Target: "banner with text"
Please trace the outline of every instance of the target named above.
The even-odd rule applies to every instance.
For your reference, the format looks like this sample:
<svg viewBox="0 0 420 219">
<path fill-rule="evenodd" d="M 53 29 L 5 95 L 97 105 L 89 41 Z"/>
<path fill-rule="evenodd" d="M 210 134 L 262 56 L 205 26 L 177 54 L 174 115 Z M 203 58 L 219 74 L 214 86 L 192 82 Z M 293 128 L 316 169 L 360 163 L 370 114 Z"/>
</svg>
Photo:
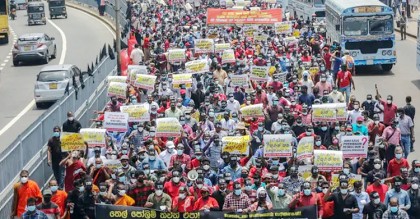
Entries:
<svg viewBox="0 0 420 219">
<path fill-rule="evenodd" d="M 230 48 L 230 44 L 228 43 L 222 43 L 218 44 L 215 44 L 214 48 L 215 52 L 216 53 L 220 53 L 224 51 L 225 50 L 231 49 Z"/>
<path fill-rule="evenodd" d="M 110 97 L 115 96 L 118 98 L 120 98 L 125 99 L 126 97 L 127 87 L 127 83 L 115 82 L 110 82 L 108 86 L 108 96 Z"/>
<path fill-rule="evenodd" d="M 343 155 L 342 151 L 321 150 L 314 150 L 314 164 L 318 167 L 320 171 L 338 171 L 342 169 L 343 161 Z"/>
<path fill-rule="evenodd" d="M 127 76 L 108 76 L 107 79 L 108 83 L 111 82 L 117 82 L 126 83 L 127 81 Z"/>
<path fill-rule="evenodd" d="M 292 31 L 292 23 L 289 21 L 285 22 L 283 22 L 275 23 L 275 30 L 276 34 L 287 34 L 292 33 L 293 29 Z"/>
<path fill-rule="evenodd" d="M 256 104 L 248 106 L 246 106 L 240 109 L 241 114 L 243 118 L 258 117 L 264 117 L 263 109 L 263 105 L 262 103 L 260 104 Z"/>
<path fill-rule="evenodd" d="M 186 59 L 185 49 L 169 49 L 168 54 L 168 60 L 170 63 L 179 62 L 184 62 Z"/>
<path fill-rule="evenodd" d="M 130 83 L 133 84 L 136 79 L 136 75 L 139 74 L 148 74 L 147 66 L 143 65 L 128 65 L 127 69 L 127 73 Z"/>
<path fill-rule="evenodd" d="M 180 85 L 185 83 L 186 87 L 191 87 L 192 83 L 192 74 L 173 74 L 172 78 L 173 78 L 172 82 L 173 88 L 178 89 L 180 89 Z"/>
<path fill-rule="evenodd" d="M 66 152 L 76 150 L 85 150 L 86 146 L 85 147 L 84 140 L 82 134 L 78 133 L 63 132 L 60 134 L 61 148 L 62 152 Z"/>
<path fill-rule="evenodd" d="M 209 66 L 207 60 L 195 60 L 193 61 L 192 61 L 185 63 L 186 73 L 201 73 L 208 72 L 209 70 Z"/>
<path fill-rule="evenodd" d="M 222 56 L 222 64 L 231 63 L 235 63 L 236 61 L 234 53 L 235 52 L 231 49 L 227 49 L 229 50 L 224 50 Z"/>
<path fill-rule="evenodd" d="M 248 143 L 250 140 L 250 136 L 248 135 L 244 136 L 227 136 L 222 138 L 222 144 L 223 146 L 222 151 L 225 151 L 230 153 L 231 154 L 237 154 L 241 155 L 243 154 L 248 155 L 249 153 L 249 148 Z"/>
<path fill-rule="evenodd" d="M 274 9 L 255 11 L 244 11 L 223 9 L 209 8 L 207 11 L 207 25 L 212 26 L 238 25 L 249 24 L 268 25 L 272 25 L 275 23 L 282 21 L 282 9 L 278 8 Z"/>
<path fill-rule="evenodd" d="M 250 76 L 250 80 L 261 82 L 265 82 L 268 81 L 267 75 L 268 77 L 269 67 L 267 66 L 258 66 L 252 65 L 251 67 Z"/>
<path fill-rule="evenodd" d="M 134 105 L 122 106 L 120 107 L 120 111 L 124 113 L 128 113 L 129 117 L 128 118 L 128 122 L 149 122 L 150 120 L 150 116 L 148 106 L 147 106 L 143 104 L 141 105 Z"/>
<path fill-rule="evenodd" d="M 156 137 L 179 137 L 181 134 L 180 130 L 181 132 L 182 127 L 177 118 L 158 118 L 156 121 Z"/>
<path fill-rule="evenodd" d="M 156 80 L 157 77 L 153 75 L 151 75 L 137 74 L 136 77 L 136 81 L 135 79 L 134 86 L 135 86 L 142 89 L 150 90 L 154 90 L 154 87 Z"/>
<path fill-rule="evenodd" d="M 314 104 L 312 107 L 312 121 L 315 122 L 335 122 L 336 120 L 336 104 Z"/>
<path fill-rule="evenodd" d="M 118 112 L 105 112 L 104 117 L 103 127 L 108 131 L 121 132 L 126 132 L 128 129 L 128 120 L 129 116 L 128 113 Z"/>
<path fill-rule="evenodd" d="M 97 147 L 95 146 L 105 147 L 106 145 L 106 129 L 88 128 L 82 128 L 80 131 L 83 137 L 83 140 L 87 143 L 89 147 Z"/>
<path fill-rule="evenodd" d="M 195 39 L 194 42 L 194 47 L 195 45 L 194 52 L 196 54 L 209 53 L 213 53 L 214 51 L 214 43 L 213 39 Z"/>
<path fill-rule="evenodd" d="M 264 134 L 263 136 L 264 148 L 264 157 L 270 158 L 281 157 L 292 157 L 292 145 L 291 145 L 293 138 L 292 134 Z"/>
<path fill-rule="evenodd" d="M 341 150 L 343 153 L 343 157 L 346 158 L 365 158 L 367 157 L 368 147 L 369 139 L 368 141 L 368 136 L 341 136 L 340 141 L 341 139 Z"/>
<path fill-rule="evenodd" d="M 313 136 L 309 136 L 307 137 L 303 137 L 299 142 L 297 148 L 297 158 L 298 160 L 302 160 L 308 158 L 313 158 L 314 138 Z"/>
</svg>

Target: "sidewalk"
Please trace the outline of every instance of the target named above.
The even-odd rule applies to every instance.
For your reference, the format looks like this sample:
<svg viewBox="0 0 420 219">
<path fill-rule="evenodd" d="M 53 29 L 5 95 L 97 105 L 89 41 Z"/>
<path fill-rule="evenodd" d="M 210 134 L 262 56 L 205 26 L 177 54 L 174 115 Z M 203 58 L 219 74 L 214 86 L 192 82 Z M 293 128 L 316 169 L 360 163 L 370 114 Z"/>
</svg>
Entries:
<svg viewBox="0 0 420 219">
<path fill-rule="evenodd" d="M 419 10 L 413 12 L 415 13 L 411 13 L 411 18 L 408 18 L 407 21 L 407 28 L 406 30 L 407 36 L 415 38 L 417 38 L 417 21 L 418 17 L 420 14 L 420 6 L 419 9 Z M 395 18 L 395 21 L 394 28 L 396 32 L 395 35 L 396 35 L 396 39 L 400 39 L 400 28 L 397 27 L 396 22 L 399 18 L 398 14 Z"/>
</svg>

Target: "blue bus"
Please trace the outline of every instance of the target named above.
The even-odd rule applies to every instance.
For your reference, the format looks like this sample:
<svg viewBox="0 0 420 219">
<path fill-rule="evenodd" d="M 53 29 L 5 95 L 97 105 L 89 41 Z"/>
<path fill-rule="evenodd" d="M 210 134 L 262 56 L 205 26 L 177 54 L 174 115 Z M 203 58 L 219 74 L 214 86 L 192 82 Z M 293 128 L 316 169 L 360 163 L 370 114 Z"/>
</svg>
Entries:
<svg viewBox="0 0 420 219">
<path fill-rule="evenodd" d="M 382 71 L 390 71 L 396 62 L 395 36 L 394 31 L 394 17 L 393 10 L 378 0 L 326 0 L 325 4 L 326 10 L 326 20 L 327 38 L 330 43 L 335 42 L 339 44 L 343 50 L 348 51 L 353 58 L 356 66 L 382 65 Z"/>
</svg>

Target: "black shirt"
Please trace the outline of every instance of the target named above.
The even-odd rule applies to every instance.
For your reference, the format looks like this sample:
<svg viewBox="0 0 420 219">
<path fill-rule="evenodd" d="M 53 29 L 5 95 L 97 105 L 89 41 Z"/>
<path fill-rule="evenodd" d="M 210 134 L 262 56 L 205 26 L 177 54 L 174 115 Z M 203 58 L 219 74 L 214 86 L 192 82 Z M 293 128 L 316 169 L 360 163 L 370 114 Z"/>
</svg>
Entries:
<svg viewBox="0 0 420 219">
<path fill-rule="evenodd" d="M 403 108 L 406 115 L 410 117 L 413 121 L 414 123 L 415 111 L 415 107 L 410 104 L 406 104 L 408 105 L 404 106 L 404 108 Z"/>
<path fill-rule="evenodd" d="M 409 215 L 410 216 L 414 218 L 420 218 L 420 191 L 418 190 L 409 189 L 408 192 L 407 190 L 411 202 L 411 206 L 408 210 L 407 212 Z"/>
<path fill-rule="evenodd" d="M 216 190 L 218 191 L 213 192 L 212 197 L 218 202 L 219 206 L 219 210 L 222 211 L 225 200 L 225 197 L 220 190 Z M 228 190 L 226 190 L 226 195 L 228 194 Z"/>
<path fill-rule="evenodd" d="M 363 214 L 367 214 L 368 217 L 366 218 L 371 219 L 382 219 L 383 212 L 384 213 L 387 209 L 387 207 L 382 203 L 377 204 L 379 205 L 374 205 L 373 200 L 366 205 L 364 206 L 363 210 Z"/>
<path fill-rule="evenodd" d="M 51 159 L 53 163 L 59 162 L 58 163 L 62 160 L 61 142 L 59 137 L 53 137 L 48 140 L 48 144 L 47 144 L 50 149 L 51 153 Z"/>
<path fill-rule="evenodd" d="M 364 110 L 369 112 L 369 118 L 373 119 L 374 111 L 375 101 L 372 100 L 371 103 L 369 103 L 366 101 L 363 102 L 361 106 Z"/>
<path fill-rule="evenodd" d="M 67 120 L 67 121 L 63 123 L 63 127 L 62 131 L 64 132 L 68 132 L 79 133 L 79 132 L 82 127 L 79 121 L 75 120 L 71 121 Z"/>
<path fill-rule="evenodd" d="M 345 208 L 353 209 L 358 208 L 357 198 L 353 195 L 349 194 L 343 199 L 342 194 L 338 192 L 333 194 L 329 197 L 327 201 L 334 201 L 334 212 L 335 212 L 334 216 L 335 218 L 344 219 L 352 219 L 352 213 L 348 214 L 344 213 L 343 210 Z"/>
</svg>

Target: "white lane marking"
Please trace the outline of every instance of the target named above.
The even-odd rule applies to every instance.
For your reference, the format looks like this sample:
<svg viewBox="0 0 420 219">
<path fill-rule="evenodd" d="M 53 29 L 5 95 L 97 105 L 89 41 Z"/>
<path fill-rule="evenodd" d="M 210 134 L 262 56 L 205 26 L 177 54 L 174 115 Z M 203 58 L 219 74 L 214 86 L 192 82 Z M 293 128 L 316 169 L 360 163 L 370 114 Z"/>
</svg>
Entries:
<svg viewBox="0 0 420 219">
<path fill-rule="evenodd" d="M 11 55 L 9 53 L 6 57 L 6 59 L 10 59 Z"/>
<path fill-rule="evenodd" d="M 4 67 L 6 64 L 7 63 L 4 63 L 0 64 L 0 66 Z"/>
<path fill-rule="evenodd" d="M 29 111 L 33 108 L 35 104 L 35 100 L 32 100 L 23 110 L 0 130 L 0 136 L 3 134 L 10 128 L 22 117 Z M 55 23 L 49 20 L 47 20 L 53 27 L 57 29 L 61 36 L 62 40 L 62 48 L 59 64 L 64 64 L 67 48 L 67 42 L 66 37 L 64 33 L 61 28 L 56 25 Z M 0 65 L 5 65 L 4 63 Z"/>
<path fill-rule="evenodd" d="M 5 58 L 4 63 L 6 63 L 10 60 L 8 59 L 6 59 Z"/>
</svg>

